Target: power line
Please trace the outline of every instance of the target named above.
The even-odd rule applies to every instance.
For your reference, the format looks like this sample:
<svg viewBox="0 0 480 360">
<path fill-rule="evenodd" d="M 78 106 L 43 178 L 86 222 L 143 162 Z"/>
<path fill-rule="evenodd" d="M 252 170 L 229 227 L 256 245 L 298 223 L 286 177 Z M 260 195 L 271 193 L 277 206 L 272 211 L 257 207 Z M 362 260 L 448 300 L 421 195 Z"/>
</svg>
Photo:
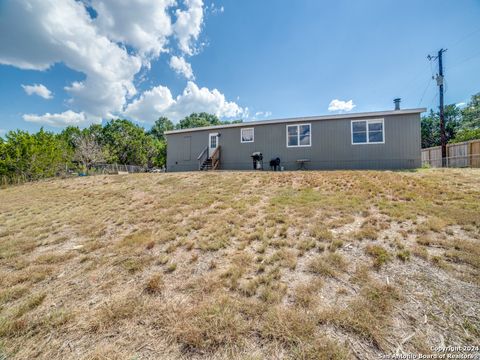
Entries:
<svg viewBox="0 0 480 360">
<path fill-rule="evenodd" d="M 480 55 L 480 52 L 476 52 L 471 56 L 468 57 L 463 60 L 462 60 L 451 66 L 450 67 L 451 69 L 455 68 L 464 63 L 471 60 L 476 57 Z"/>
<path fill-rule="evenodd" d="M 430 102 L 428 107 L 431 108 L 432 108 L 432 105 L 434 101 L 435 101 L 438 96 L 438 93 L 435 93 L 435 94 L 431 101 Z"/>
<path fill-rule="evenodd" d="M 419 102 L 418 105 L 419 106 L 420 106 L 423 100 L 425 95 L 431 84 L 433 79 L 430 78 L 427 83 L 427 85 L 424 90 L 421 97 Z"/>
<path fill-rule="evenodd" d="M 468 38 L 480 31 L 480 28 L 477 28 L 477 29 L 469 33 L 463 37 L 461 38 L 457 41 L 449 46 L 450 49 L 455 47 L 459 44 L 464 41 Z"/>
<path fill-rule="evenodd" d="M 435 79 L 436 73 L 434 69 L 434 65 L 436 65 L 437 57 L 431 57 L 429 62 L 431 77 L 428 82 L 423 92 L 419 102 L 419 106 L 423 101 L 426 94 L 430 86 L 433 79 Z M 421 69 L 409 81 L 405 83 L 405 85 L 401 88 L 400 93 L 401 93 L 413 83 L 418 80 L 421 74 L 425 70 Z M 480 28 L 477 29 L 463 36 L 458 40 L 451 45 L 450 48 L 455 47 L 473 35 L 480 31 Z M 470 57 L 465 59 L 453 66 L 450 66 L 450 68 L 454 68 L 466 62 L 479 55 L 480 55 L 480 52 Z M 446 92 L 447 88 L 445 91 Z"/>
<path fill-rule="evenodd" d="M 403 91 L 411 86 L 416 80 L 420 79 L 420 75 L 425 71 L 422 67 L 415 75 L 416 76 L 411 77 L 409 81 L 407 82 L 400 88 L 399 92 L 400 94 L 404 92 Z"/>
</svg>

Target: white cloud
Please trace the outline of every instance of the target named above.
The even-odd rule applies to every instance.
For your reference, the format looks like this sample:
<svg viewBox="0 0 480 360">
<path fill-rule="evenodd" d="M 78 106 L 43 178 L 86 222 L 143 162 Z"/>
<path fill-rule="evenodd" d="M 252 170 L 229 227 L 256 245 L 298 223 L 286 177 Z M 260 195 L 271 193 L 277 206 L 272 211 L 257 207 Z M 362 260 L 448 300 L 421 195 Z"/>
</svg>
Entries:
<svg viewBox="0 0 480 360">
<path fill-rule="evenodd" d="M 94 20 L 100 32 L 115 41 L 128 44 L 138 49 L 142 57 L 156 57 L 162 52 L 167 51 L 166 47 L 169 37 L 173 32 L 170 15 L 166 11 L 175 4 L 175 0 L 158 0 L 154 1 L 136 0 L 121 1 L 115 0 L 91 0 L 91 5 L 96 11 L 98 15 Z"/>
<path fill-rule="evenodd" d="M 462 108 L 466 107 L 467 103 L 465 102 L 461 102 L 454 104 L 457 106 L 455 107 Z"/>
<path fill-rule="evenodd" d="M 64 62 L 68 67 L 86 75 L 86 80 L 66 86 L 66 90 L 71 96 L 69 103 L 73 109 L 84 111 L 90 117 L 107 116 L 122 109 L 127 96 L 135 94 L 134 76 L 141 68 L 141 59 L 137 56 L 129 54 L 126 50 L 99 33 L 82 3 L 71 0 L 58 1 L 54 0 L 41 0 L 17 1 L 9 0 L 3 5 L 0 26 L 0 38 L 0 63 L 13 65 L 23 69 L 45 70 L 57 62 Z M 28 21 L 19 21 L 19 19 L 28 19 Z"/>
<path fill-rule="evenodd" d="M 270 111 L 259 111 L 257 112 L 256 112 L 254 116 L 255 118 L 264 117 L 268 117 L 272 115 L 272 112 Z"/>
<path fill-rule="evenodd" d="M 196 77 L 194 77 L 191 65 L 192 64 L 187 63 L 183 57 L 172 56 L 169 64 L 172 69 L 179 74 L 183 75 L 186 79 L 192 80 Z"/>
<path fill-rule="evenodd" d="M 330 102 L 328 109 L 330 111 L 350 111 L 356 106 L 353 102 L 353 100 L 345 101 L 335 99 Z"/>
<path fill-rule="evenodd" d="M 54 98 L 50 90 L 42 84 L 35 84 L 33 85 L 21 85 L 24 90 L 28 95 L 32 95 L 34 94 L 39 96 L 45 99 L 50 99 Z"/>
<path fill-rule="evenodd" d="M 159 0 L 155 1 L 141 0 L 5 0 L 0 7 L 0 63 L 14 66 L 18 68 L 43 71 L 60 62 L 84 75 L 84 79 L 69 84 L 64 88 L 69 96 L 66 102 L 70 108 L 63 113 L 25 114 L 24 120 L 54 126 L 83 125 L 124 114 L 140 120 L 151 121 L 160 113 L 177 120 L 193 111 L 208 111 L 223 117 L 237 116 L 244 110 L 234 102 L 227 101 L 222 93 L 216 89 L 199 88 L 193 81 L 188 83 L 183 93 L 174 98 L 168 88 L 161 86 L 153 87 L 132 101 L 137 94 L 136 84 L 150 68 L 150 63 L 164 53 L 180 50 L 183 55 L 193 55 L 198 51 L 197 42 L 202 29 L 204 14 L 202 0 L 185 0 L 179 6 L 175 0 Z M 192 68 L 183 56 L 171 56 L 170 67 L 190 80 L 194 79 Z M 97 16 L 91 16 L 86 6 L 95 10 Z M 36 90 L 35 94 L 49 96 L 44 90 Z"/>
<path fill-rule="evenodd" d="M 226 101 L 225 96 L 216 89 L 210 90 L 205 87 L 200 88 L 193 82 L 189 81 L 186 87 L 181 95 L 177 96 L 176 101 L 168 110 L 169 117 L 175 120 L 178 120 L 193 112 L 205 112 L 214 114 L 220 117 L 225 117 L 230 118 L 242 115 L 242 108 L 238 106 L 235 102 Z"/>
<path fill-rule="evenodd" d="M 217 7 L 215 3 L 212 3 L 209 7 L 208 4 L 205 8 L 206 11 L 209 10 L 211 14 L 223 13 L 224 11 L 224 6 Z"/>
<path fill-rule="evenodd" d="M 174 99 L 173 98 L 168 88 L 161 86 L 154 87 L 150 90 L 145 92 L 135 101 L 126 108 L 125 114 L 136 120 L 141 121 L 152 122 L 160 116 L 166 116 L 175 122 L 194 112 L 206 112 L 214 114 L 220 117 L 232 118 L 241 116 L 244 112 L 242 108 L 234 102 L 230 102 L 225 99 L 225 96 L 216 89 L 211 90 L 205 87 L 199 88 L 194 82 L 189 81 L 183 92 Z"/>
<path fill-rule="evenodd" d="M 189 55 L 194 55 L 194 50 L 192 47 L 192 42 L 198 39 L 203 21 L 203 0 L 185 0 L 184 3 L 186 7 L 186 10 L 177 9 L 175 13 L 177 19 L 173 26 L 174 33 L 178 40 L 180 49 L 185 53 Z"/>
<path fill-rule="evenodd" d="M 41 124 L 45 124 L 54 127 L 77 126 L 81 126 L 85 125 L 89 123 L 89 121 L 83 112 L 79 113 L 74 112 L 70 110 L 68 110 L 62 113 L 57 113 L 53 114 L 47 113 L 43 115 L 29 114 L 23 115 L 23 119 L 28 122 L 36 123 Z"/>
<path fill-rule="evenodd" d="M 140 97 L 127 106 L 125 113 L 128 116 L 138 121 L 152 123 L 162 114 L 175 102 L 169 89 L 163 86 L 158 86 L 144 92 Z"/>
</svg>

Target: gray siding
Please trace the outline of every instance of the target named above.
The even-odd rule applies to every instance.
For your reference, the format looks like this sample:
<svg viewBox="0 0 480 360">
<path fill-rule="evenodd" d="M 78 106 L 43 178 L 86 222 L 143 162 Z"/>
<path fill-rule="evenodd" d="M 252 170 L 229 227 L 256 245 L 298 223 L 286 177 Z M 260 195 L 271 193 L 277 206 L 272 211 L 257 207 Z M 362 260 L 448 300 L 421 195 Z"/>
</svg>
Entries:
<svg viewBox="0 0 480 360">
<path fill-rule="evenodd" d="M 281 164 L 287 170 L 294 170 L 298 168 L 297 159 L 306 159 L 312 160 L 306 165 L 306 169 L 396 169 L 421 167 L 420 114 L 401 114 L 380 117 L 384 119 L 385 144 L 351 144 L 351 119 L 336 119 L 303 121 L 284 123 L 251 125 L 245 122 L 245 127 L 254 127 L 255 139 L 254 143 L 241 143 L 240 138 L 241 127 L 206 130 L 179 133 L 167 134 L 167 171 L 181 171 L 198 170 L 197 158 L 201 151 L 207 146 L 209 133 L 220 133 L 219 144 L 221 148 L 221 170 L 243 170 L 252 169 L 252 162 L 250 156 L 253 152 L 261 152 L 264 157 L 264 168 L 269 170 L 269 160 L 278 156 L 281 160 Z M 287 148 L 286 143 L 286 125 L 311 123 L 311 147 Z M 190 154 L 186 154 L 186 141 L 188 141 Z M 371 119 L 379 117 L 365 117 Z M 362 120 L 357 117 L 353 120 Z M 190 140 L 184 139 L 190 136 Z"/>
</svg>

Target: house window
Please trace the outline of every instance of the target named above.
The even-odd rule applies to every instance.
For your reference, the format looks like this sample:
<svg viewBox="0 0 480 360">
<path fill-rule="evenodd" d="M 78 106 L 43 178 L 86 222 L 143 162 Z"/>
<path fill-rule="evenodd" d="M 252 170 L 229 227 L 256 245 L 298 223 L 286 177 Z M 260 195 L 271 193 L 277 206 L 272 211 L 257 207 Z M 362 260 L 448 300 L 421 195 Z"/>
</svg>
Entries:
<svg viewBox="0 0 480 360">
<path fill-rule="evenodd" d="M 210 136 L 210 148 L 214 149 L 215 148 L 217 147 L 217 136 Z"/>
<path fill-rule="evenodd" d="M 287 147 L 306 147 L 311 146 L 311 124 L 299 124 L 297 125 L 287 125 Z"/>
<path fill-rule="evenodd" d="M 376 119 L 372 120 L 356 120 L 351 122 L 351 138 L 352 144 L 380 144 L 384 143 L 384 119 Z"/>
<path fill-rule="evenodd" d="M 250 143 L 254 142 L 254 128 L 242 128 L 241 131 L 241 143 Z"/>
</svg>

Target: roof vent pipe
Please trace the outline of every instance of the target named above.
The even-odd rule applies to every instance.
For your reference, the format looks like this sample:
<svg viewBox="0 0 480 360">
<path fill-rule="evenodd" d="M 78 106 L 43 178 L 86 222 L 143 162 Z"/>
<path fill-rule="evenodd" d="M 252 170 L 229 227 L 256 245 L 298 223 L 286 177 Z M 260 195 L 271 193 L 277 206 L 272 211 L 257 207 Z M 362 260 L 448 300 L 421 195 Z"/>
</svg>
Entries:
<svg viewBox="0 0 480 360">
<path fill-rule="evenodd" d="M 396 98 L 393 100 L 395 105 L 395 110 L 400 110 L 400 106 L 401 98 Z"/>
</svg>

